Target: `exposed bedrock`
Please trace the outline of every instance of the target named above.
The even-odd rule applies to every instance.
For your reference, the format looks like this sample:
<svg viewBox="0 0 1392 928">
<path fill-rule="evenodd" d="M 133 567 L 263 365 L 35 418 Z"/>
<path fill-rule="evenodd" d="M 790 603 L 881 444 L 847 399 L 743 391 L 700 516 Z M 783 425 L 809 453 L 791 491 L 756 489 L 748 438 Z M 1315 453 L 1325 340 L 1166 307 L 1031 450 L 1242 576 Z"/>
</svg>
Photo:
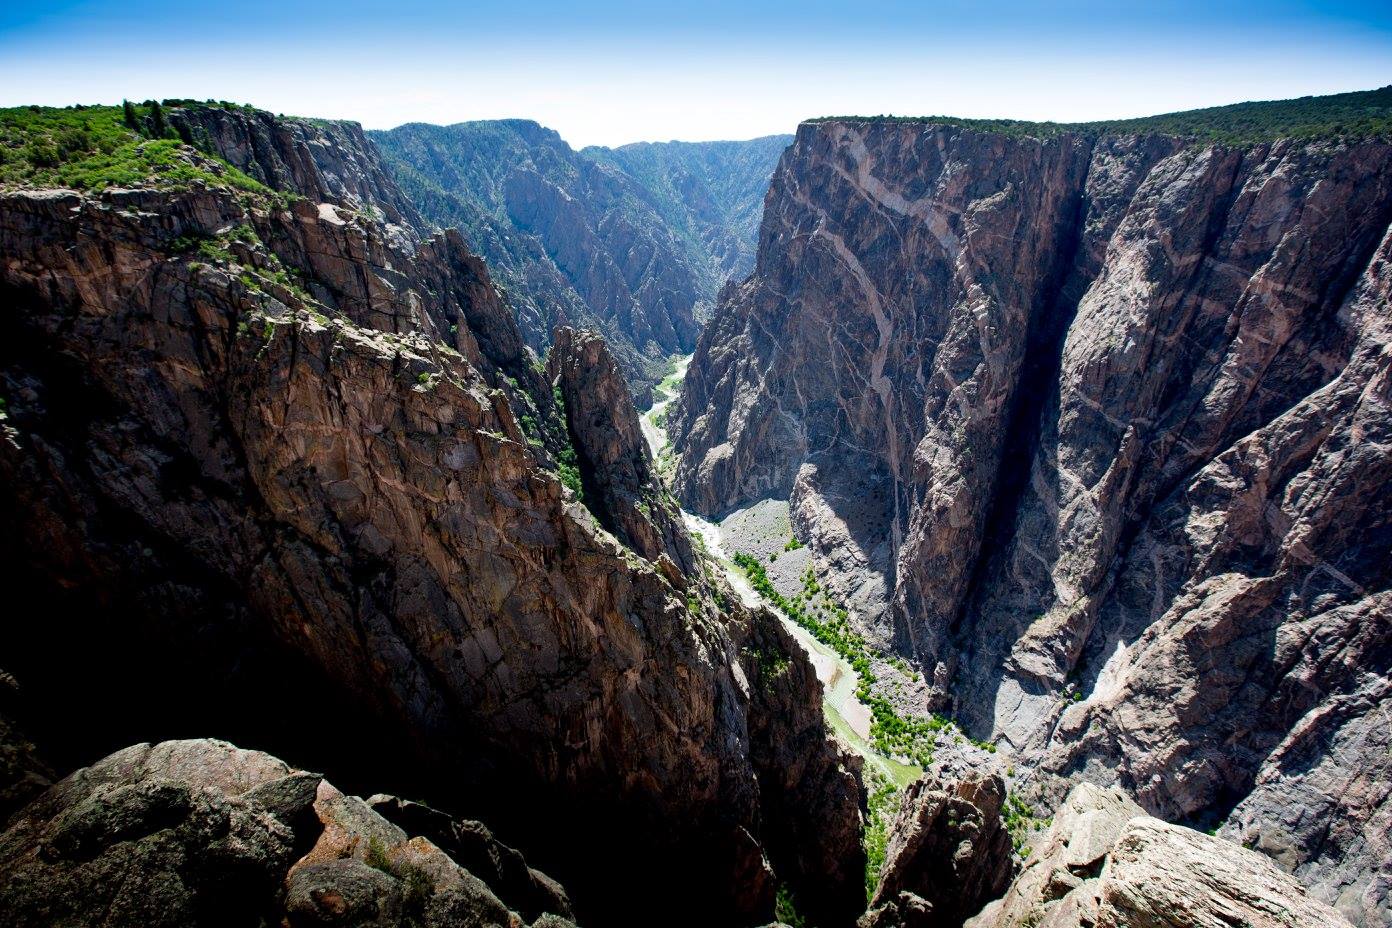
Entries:
<svg viewBox="0 0 1392 928">
<path fill-rule="evenodd" d="M 811 545 L 867 634 L 916 658 L 934 689 L 928 706 L 955 714 L 976 737 L 996 739 L 1059 800 L 1068 777 L 1120 784 L 1152 814 L 1200 824 L 1262 849 L 1357 923 L 1389 923 L 1389 678 L 1392 674 L 1391 419 L 1389 412 L 1392 148 L 1381 142 L 1282 141 L 1245 146 L 1197 145 L 1162 136 L 1008 135 L 925 122 L 829 121 L 804 125 L 774 174 L 753 277 L 725 291 L 670 415 L 679 499 L 709 517 L 767 496 L 790 497 L 795 531 Z"/>
<path fill-rule="evenodd" d="M 986 774 L 945 781 L 924 777 L 909 786 L 901 800 L 899 811 L 890 829 L 885 866 L 865 916 L 857 923 L 863 928 L 933 928 L 937 926 L 959 926 L 986 903 L 1003 895 L 1013 873 L 1012 840 L 1001 814 L 1007 788 L 999 774 Z"/>
<path fill-rule="evenodd" d="M 848 924 L 863 902 L 858 839 L 860 788 L 854 767 L 828 738 L 812 669 L 768 612 L 747 610 L 700 570 L 682 579 L 616 538 L 557 478 L 556 459 L 577 429 L 567 421 L 482 265 L 451 233 L 420 243 L 387 230 L 372 211 L 308 199 L 283 201 L 199 188 L 185 191 L 23 192 L 0 195 L 0 378 L 6 403 L 0 443 L 0 562 L 16 620 L 0 628 L 7 667 L 26 685 L 63 770 L 133 742 L 190 735 L 227 737 L 329 771 L 347 788 L 423 796 L 454 814 L 482 820 L 568 886 L 579 920 L 611 925 L 645 921 L 657 905 L 675 923 L 755 924 L 772 916 L 775 887 L 785 882 L 821 923 Z M 577 383 L 608 382 L 571 357 Z M 678 526 L 669 526 L 675 552 L 691 550 Z M 616 866 L 625 872 L 625 892 L 610 890 Z"/>
<path fill-rule="evenodd" d="M 989 905 L 967 923 L 967 928 L 1215 928 L 1240 924 L 1257 928 L 1297 928 L 1308 925 L 1324 928 L 1347 928 L 1349 922 L 1329 905 L 1310 898 L 1300 884 L 1261 855 L 1219 838 L 1149 817 L 1120 791 L 1080 783 L 1057 811 L 1053 825 L 1005 896 Z"/>
<path fill-rule="evenodd" d="M 304 928 L 323 925 L 389 926 L 411 924 L 432 928 L 473 928 L 477 926 L 559 928 L 573 924 L 565 890 L 544 874 L 529 868 L 519 852 L 496 841 L 480 822 L 454 820 L 435 810 L 377 796 L 369 803 L 341 792 L 318 774 L 298 770 L 269 755 L 209 739 L 136 745 L 111 755 L 63 779 L 16 814 L 0 837 L 0 921 L 17 928 L 78 924 L 100 928 L 274 924 Z M 400 814 L 403 809 L 423 810 L 399 823 L 375 811 Z M 468 834 L 466 844 L 448 837 Z"/>
<path fill-rule="evenodd" d="M 586 498 L 601 523 L 629 547 L 653 563 L 666 558 L 665 571 L 678 586 L 685 586 L 685 576 L 698 572 L 698 563 L 678 507 L 658 480 L 629 390 L 602 337 L 596 334 L 563 328 L 557 330 L 547 357 L 548 374 L 563 402 L 567 428 L 573 443 Z"/>
</svg>

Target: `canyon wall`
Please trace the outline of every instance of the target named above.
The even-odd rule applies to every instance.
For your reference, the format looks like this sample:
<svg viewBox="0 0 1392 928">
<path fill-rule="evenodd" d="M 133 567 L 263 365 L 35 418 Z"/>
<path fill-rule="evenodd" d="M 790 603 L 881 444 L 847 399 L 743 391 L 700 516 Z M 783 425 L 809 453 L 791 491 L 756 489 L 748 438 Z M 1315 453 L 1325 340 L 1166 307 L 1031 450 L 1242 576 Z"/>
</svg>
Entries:
<svg viewBox="0 0 1392 928">
<path fill-rule="evenodd" d="M 442 126 L 411 124 L 371 134 L 389 168 L 431 224 L 460 228 L 506 288 L 527 344 L 541 354 L 551 343 L 552 331 L 563 324 L 602 332 L 641 406 L 651 403 L 651 388 L 666 375 L 668 358 L 693 350 L 701 318 L 708 314 L 718 289 L 728 276 L 748 273 L 763 193 L 786 136 L 744 142 L 642 145 L 574 151 L 556 132 L 528 120 L 497 120 Z"/>
<path fill-rule="evenodd" d="M 594 423 L 633 420 L 632 405 L 597 411 L 593 404 L 619 388 L 602 342 L 567 354 L 547 376 L 482 265 L 453 231 L 422 241 L 360 132 L 238 111 L 193 109 L 179 117 L 195 141 L 279 187 L 278 194 L 152 180 L 138 189 L 0 192 L 1 564 L 14 620 L 0 630 L 5 660 L 38 708 L 32 731 L 65 770 L 132 742 L 220 735 L 332 773 L 344 787 L 389 787 L 483 819 L 568 887 L 581 922 L 635 924 L 659 910 L 673 924 L 750 924 L 769 919 L 780 883 L 826 924 L 849 922 L 863 905 L 857 768 L 828 738 L 812 668 L 769 612 L 745 609 L 699 555 L 649 480 L 599 482 L 587 469 L 603 452 L 641 472 L 647 454 L 639 433 L 590 434 Z M 584 501 L 557 474 L 578 456 Z M 180 156 L 216 175 L 220 163 L 190 146 Z M 588 383 L 587 407 L 566 411 Z"/>
<path fill-rule="evenodd" d="M 790 498 L 796 533 L 810 544 L 866 635 L 915 659 L 927 678 L 925 708 L 954 714 L 975 737 L 993 740 L 1057 802 L 1070 778 L 1121 785 L 1152 814 L 1209 828 L 1263 851 L 1359 924 L 1388 924 L 1392 869 L 1388 688 L 1392 685 L 1392 557 L 1389 285 L 1392 281 L 1392 145 L 1385 140 L 1276 139 L 1206 144 L 1158 132 L 845 119 L 804 124 L 780 163 L 766 201 L 755 274 L 723 293 L 668 420 L 678 458 L 675 491 L 686 506 L 711 518 L 765 497 Z"/>
</svg>

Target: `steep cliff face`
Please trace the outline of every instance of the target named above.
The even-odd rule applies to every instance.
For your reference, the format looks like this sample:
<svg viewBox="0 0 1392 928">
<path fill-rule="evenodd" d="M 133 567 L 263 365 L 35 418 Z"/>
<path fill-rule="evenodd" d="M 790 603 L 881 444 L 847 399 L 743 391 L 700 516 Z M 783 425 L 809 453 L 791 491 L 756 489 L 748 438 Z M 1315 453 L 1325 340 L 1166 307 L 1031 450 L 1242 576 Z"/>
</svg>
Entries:
<svg viewBox="0 0 1392 928">
<path fill-rule="evenodd" d="M 600 524 L 555 474 L 569 431 L 551 389 L 480 262 L 454 233 L 419 242 L 381 222 L 375 211 L 316 200 L 335 185 L 297 190 L 297 176 L 334 177 L 330 164 L 358 164 L 371 150 L 343 151 L 322 137 L 302 147 L 287 128 L 290 198 L 196 185 L 95 192 L 24 190 L 0 193 L 0 372 L 6 415 L 0 451 L 0 560 L 21 621 L 4 625 L 5 660 L 34 693 L 70 758 L 164 734 L 231 735 L 347 777 L 407 789 L 487 820 L 570 887 L 579 917 L 613 925 L 646 919 L 656 905 L 675 923 L 750 923 L 771 916 L 775 884 L 785 881 L 829 923 L 849 921 L 860 900 L 859 872 L 840 873 L 828 861 L 856 861 L 860 795 L 856 775 L 826 736 L 813 672 L 766 612 L 750 612 L 698 571 L 687 579 L 637 555 Z M 211 134 L 220 151 L 262 150 L 229 130 Z M 607 888 L 617 865 L 627 874 L 624 894 Z M 286 183 L 257 158 L 268 180 Z"/>
<path fill-rule="evenodd" d="M 713 304 L 716 293 L 727 279 L 743 280 L 753 269 L 764 195 L 778 158 L 792 140 L 792 135 L 775 135 L 745 141 L 638 143 L 613 148 L 587 147 L 580 154 L 620 169 L 642 187 L 645 197 L 692 256 L 701 282 L 702 303 Z"/>
<path fill-rule="evenodd" d="M 685 576 L 699 572 L 699 565 L 678 508 L 657 477 L 629 392 L 602 338 L 595 334 L 560 328 L 547 358 L 547 371 L 564 405 L 566 425 L 577 456 L 576 464 L 588 505 L 604 526 L 644 558 L 661 564 L 674 583 L 685 586 Z"/>
<path fill-rule="evenodd" d="M 1196 143 L 1154 131 L 1120 134 L 1103 127 L 1012 129 L 925 122 L 832 120 L 801 127 L 769 190 L 755 275 L 723 296 L 669 420 L 679 458 L 676 490 L 686 505 L 711 516 L 767 495 L 791 497 L 795 526 L 833 573 L 866 632 L 916 658 L 931 685 L 929 700 L 1058 785 L 1076 776 L 1125 786 L 1148 810 L 1171 819 L 1225 822 L 1225 834 L 1264 849 L 1352 919 L 1375 924 L 1388 919 L 1386 694 L 1392 670 L 1389 558 L 1389 281 L 1392 145 L 1381 139 Z"/>
<path fill-rule="evenodd" d="M 440 126 L 413 124 L 371 135 L 403 185 L 433 223 L 461 228 L 508 288 L 527 342 L 540 353 L 559 324 L 586 327 L 602 332 L 645 406 L 669 356 L 691 351 L 698 331 L 694 310 L 704 296 L 702 271 L 651 205 L 643 190 L 622 172 L 575 153 L 555 132 L 525 119 Z"/>
<path fill-rule="evenodd" d="M 865 916 L 858 923 L 859 928 L 960 925 L 987 903 L 999 897 L 1008 887 L 1013 870 L 1012 840 L 1002 814 L 1007 788 L 999 774 L 969 776 L 957 781 L 940 781 L 925 777 L 908 786 L 889 834 L 885 865 Z"/>
</svg>

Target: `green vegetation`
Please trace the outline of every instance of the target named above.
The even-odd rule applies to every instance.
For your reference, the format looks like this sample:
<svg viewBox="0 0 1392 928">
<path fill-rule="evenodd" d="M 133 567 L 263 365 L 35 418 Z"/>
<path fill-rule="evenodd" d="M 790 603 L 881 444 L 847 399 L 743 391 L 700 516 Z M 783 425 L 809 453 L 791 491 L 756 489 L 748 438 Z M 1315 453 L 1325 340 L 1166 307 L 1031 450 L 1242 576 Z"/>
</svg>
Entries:
<svg viewBox="0 0 1392 928">
<path fill-rule="evenodd" d="M 921 767 L 927 767 L 931 762 L 938 733 L 951 726 L 951 722 L 939 716 L 924 719 L 903 717 L 893 707 L 890 702 L 873 690 L 876 678 L 871 668 L 872 651 L 865 639 L 850 627 L 848 610 L 833 601 L 817 581 L 812 566 L 804 576 L 802 591 L 790 599 L 778 592 L 758 559 L 741 551 L 733 556 L 734 563 L 743 570 L 756 591 L 819 641 L 832 649 L 848 663 L 857 674 L 858 682 L 855 696 L 871 710 L 870 742 L 875 751 L 889 758 L 905 758 Z"/>
<path fill-rule="evenodd" d="M 127 102 L 120 106 L 54 108 L 33 106 L 0 109 L 0 187 L 62 187 L 83 190 L 150 185 L 165 189 L 182 189 L 196 182 L 270 196 L 279 196 L 265 186 L 207 152 L 195 148 L 172 133 L 164 107 L 155 100 L 138 106 Z"/>
<path fill-rule="evenodd" d="M 568 445 L 557 454 L 558 474 L 563 484 L 574 492 L 580 500 L 584 503 L 584 494 L 580 472 L 578 467 L 576 454 L 572 446 Z"/>
<path fill-rule="evenodd" d="M 1027 841 L 1031 832 L 1039 831 L 1051 821 L 1035 817 L 1033 807 L 1027 803 L 1016 793 L 1010 793 L 1007 797 L 1004 809 L 1005 813 L 1004 821 L 1011 835 L 1014 851 L 1023 856 L 1028 856 Z"/>
<path fill-rule="evenodd" d="M 565 433 L 566 445 L 557 455 L 557 471 L 562 483 L 576 494 L 580 501 L 588 506 L 584 498 L 583 486 L 576 453 L 569 439 L 568 426 Z M 559 385 L 553 385 L 553 399 L 561 415 L 561 422 L 568 422 L 567 404 Z"/>
<path fill-rule="evenodd" d="M 890 823 L 899 806 L 899 789 L 893 782 L 871 766 L 867 765 L 865 771 L 869 793 L 867 822 L 862 838 L 866 859 L 866 870 L 865 877 L 867 903 L 873 895 L 886 860 Z"/>
<path fill-rule="evenodd" d="M 1251 102 L 1138 118 L 1080 123 L 1033 122 L 1007 119 L 969 119 L 941 116 L 919 117 L 823 117 L 809 122 L 863 122 L 928 123 L 960 126 L 1014 136 L 1049 138 L 1069 133 L 1099 136 L 1158 134 L 1177 136 L 1200 142 L 1247 144 L 1286 138 L 1303 139 L 1326 138 L 1352 140 L 1392 136 L 1392 85 L 1378 89 L 1315 97 L 1310 96 L 1289 100 Z"/>
<path fill-rule="evenodd" d="M 790 599 L 777 590 L 758 559 L 744 552 L 736 552 L 733 563 L 742 570 L 755 590 L 818 641 L 835 651 L 857 674 L 856 698 L 871 711 L 870 744 L 874 751 L 890 760 L 903 759 L 922 768 L 930 766 L 939 735 L 951 735 L 958 742 L 967 740 L 980 749 L 995 754 L 996 746 L 991 742 L 964 738 L 951 720 L 936 714 L 925 718 L 901 716 L 889 701 L 874 689 L 877 679 L 870 665 L 874 652 L 866 640 L 851 628 L 848 609 L 833 600 L 816 579 L 814 568 L 810 565 L 802 578 L 802 590 Z M 901 661 L 893 665 L 902 670 L 908 666 Z M 776 553 L 770 555 L 770 561 L 776 560 Z"/>
<path fill-rule="evenodd" d="M 775 910 L 775 920 L 792 928 L 806 928 L 806 920 L 797 910 L 792 895 L 786 885 L 780 884 L 776 893 Z"/>
<path fill-rule="evenodd" d="M 788 552 L 798 550 L 804 547 L 804 543 L 794 536 L 790 536 L 789 540 L 785 543 L 783 551 Z"/>
</svg>

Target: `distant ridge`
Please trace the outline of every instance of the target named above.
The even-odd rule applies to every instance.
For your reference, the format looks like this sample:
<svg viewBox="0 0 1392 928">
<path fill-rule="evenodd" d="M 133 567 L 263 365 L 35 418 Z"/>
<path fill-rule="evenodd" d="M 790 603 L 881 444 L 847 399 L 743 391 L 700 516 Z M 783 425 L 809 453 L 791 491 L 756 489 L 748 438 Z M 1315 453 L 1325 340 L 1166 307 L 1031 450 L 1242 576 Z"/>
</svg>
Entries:
<svg viewBox="0 0 1392 928">
<path fill-rule="evenodd" d="M 1212 142 L 1251 143 L 1287 138 L 1320 138 L 1357 139 L 1392 135 L 1392 84 L 1378 89 L 1273 101 L 1254 101 L 1137 118 L 1083 122 L 1037 122 L 1008 119 L 975 119 L 946 116 L 861 116 L 819 117 L 805 121 L 812 124 L 831 122 L 865 122 L 926 123 L 955 125 L 988 130 L 1014 136 L 1050 137 L 1065 133 L 1108 135 L 1162 134 Z"/>
</svg>

